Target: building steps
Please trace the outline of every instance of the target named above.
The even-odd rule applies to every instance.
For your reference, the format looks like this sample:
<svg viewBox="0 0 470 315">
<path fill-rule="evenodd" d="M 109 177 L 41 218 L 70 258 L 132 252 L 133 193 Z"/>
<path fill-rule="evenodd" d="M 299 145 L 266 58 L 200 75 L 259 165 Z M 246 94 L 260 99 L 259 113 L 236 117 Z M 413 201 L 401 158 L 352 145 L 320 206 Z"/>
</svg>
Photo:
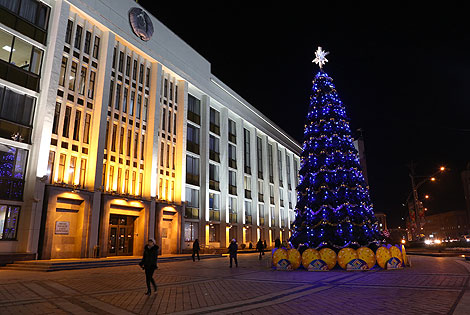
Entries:
<svg viewBox="0 0 470 315">
<path fill-rule="evenodd" d="M 128 257 L 98 258 L 70 259 L 63 259 L 41 260 L 17 261 L 0 268 L 0 270 L 20 270 L 35 271 L 48 272 L 66 270 L 71 270 L 110 267 L 136 265 L 141 261 L 141 257 L 133 256 Z M 175 255 L 171 256 L 161 256 L 157 259 L 159 263 L 163 262 L 180 261 L 192 259 L 191 255 Z M 208 255 L 200 255 L 200 259 L 217 258 L 222 257 L 222 255 Z"/>
</svg>

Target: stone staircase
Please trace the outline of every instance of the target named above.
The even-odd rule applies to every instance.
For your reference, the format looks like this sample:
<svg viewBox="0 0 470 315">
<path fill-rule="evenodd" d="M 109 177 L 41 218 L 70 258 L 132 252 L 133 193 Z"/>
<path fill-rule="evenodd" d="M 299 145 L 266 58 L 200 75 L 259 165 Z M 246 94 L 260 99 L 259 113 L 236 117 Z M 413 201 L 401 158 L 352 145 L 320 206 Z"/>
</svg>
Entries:
<svg viewBox="0 0 470 315">
<path fill-rule="evenodd" d="M 73 259 L 63 259 L 41 260 L 16 261 L 13 263 L 0 268 L 0 270 L 20 270 L 35 271 L 48 272 L 66 270 L 71 270 L 95 268 L 111 267 L 133 265 L 137 265 L 140 261 L 142 257 L 134 256 L 121 256 L 119 257 L 95 258 Z M 158 261 L 159 263 L 164 262 L 190 260 L 192 259 L 191 255 L 183 255 L 159 256 Z M 214 254 L 204 254 L 199 256 L 201 259 L 216 258 L 222 257 L 222 255 Z"/>
</svg>

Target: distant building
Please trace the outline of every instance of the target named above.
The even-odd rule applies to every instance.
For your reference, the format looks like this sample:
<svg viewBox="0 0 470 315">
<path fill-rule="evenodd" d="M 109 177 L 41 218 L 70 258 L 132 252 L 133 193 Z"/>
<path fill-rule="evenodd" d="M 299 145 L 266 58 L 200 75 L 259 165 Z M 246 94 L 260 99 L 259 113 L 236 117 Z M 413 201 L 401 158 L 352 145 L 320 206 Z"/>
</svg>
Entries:
<svg viewBox="0 0 470 315">
<path fill-rule="evenodd" d="M 468 229 L 467 216 L 466 211 L 449 211 L 443 213 L 435 214 L 426 216 L 426 222 L 424 226 L 424 233 L 426 238 L 433 237 L 433 238 L 442 239 L 450 238 L 451 239 L 456 239 L 461 237 L 461 235 L 467 234 Z"/>
<path fill-rule="evenodd" d="M 382 213 L 375 213 L 375 215 L 378 221 L 379 225 L 379 230 L 382 231 L 387 230 L 387 223 L 386 214 Z"/>
<path fill-rule="evenodd" d="M 467 222 L 470 222 L 470 161 L 467 165 L 467 169 L 462 172 L 461 175 L 465 198 L 466 206 L 467 218 Z"/>
</svg>

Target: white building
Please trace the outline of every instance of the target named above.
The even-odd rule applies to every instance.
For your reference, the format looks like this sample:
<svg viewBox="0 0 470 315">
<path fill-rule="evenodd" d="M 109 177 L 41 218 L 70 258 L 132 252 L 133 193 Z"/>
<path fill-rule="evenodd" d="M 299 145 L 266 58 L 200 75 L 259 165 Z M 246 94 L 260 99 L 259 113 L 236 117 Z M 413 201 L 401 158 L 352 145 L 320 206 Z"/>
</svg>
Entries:
<svg viewBox="0 0 470 315">
<path fill-rule="evenodd" d="M 245 245 L 263 238 L 269 244 L 277 238 L 287 239 L 294 214 L 300 147 L 298 143 L 211 73 L 210 63 L 137 4 L 129 0 L 0 0 L 0 171 L 0 255 L 37 255 L 39 259 L 126 255 L 140 255 L 147 238 L 155 238 L 164 253 L 180 253 L 196 239 L 205 247 L 225 248 L 233 237 Z"/>
</svg>

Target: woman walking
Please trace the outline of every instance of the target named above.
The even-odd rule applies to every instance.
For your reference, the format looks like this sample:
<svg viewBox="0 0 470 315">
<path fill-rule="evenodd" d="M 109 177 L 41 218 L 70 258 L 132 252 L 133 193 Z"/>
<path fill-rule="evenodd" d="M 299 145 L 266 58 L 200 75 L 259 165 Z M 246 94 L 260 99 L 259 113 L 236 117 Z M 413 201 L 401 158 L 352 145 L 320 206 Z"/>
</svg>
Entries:
<svg viewBox="0 0 470 315">
<path fill-rule="evenodd" d="M 141 268 L 145 270 L 147 289 L 146 295 L 151 295 L 151 289 L 150 285 L 151 283 L 156 293 L 157 287 L 155 282 L 153 278 L 153 274 L 157 266 L 157 259 L 159 246 L 155 243 L 154 239 L 149 239 L 147 244 L 144 248 L 144 252 L 142 260 L 139 264 Z"/>
</svg>

